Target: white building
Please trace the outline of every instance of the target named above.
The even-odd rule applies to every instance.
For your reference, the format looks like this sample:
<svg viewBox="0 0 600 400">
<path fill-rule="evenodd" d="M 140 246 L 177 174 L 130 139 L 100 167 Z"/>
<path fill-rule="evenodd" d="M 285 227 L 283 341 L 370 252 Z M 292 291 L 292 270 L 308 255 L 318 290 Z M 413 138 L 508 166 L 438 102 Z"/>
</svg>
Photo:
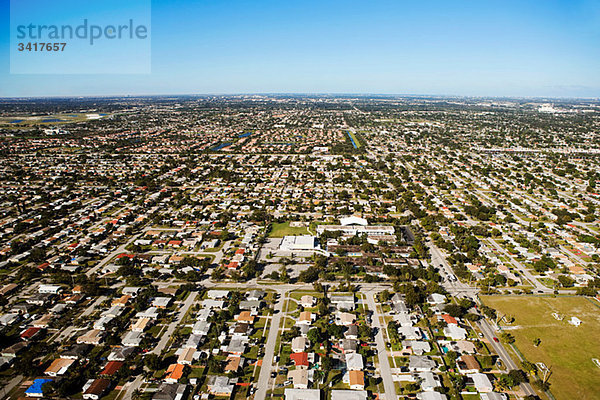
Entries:
<svg viewBox="0 0 600 400">
<path fill-rule="evenodd" d="M 417 394 L 417 399 L 420 400 L 445 400 L 447 399 L 446 395 L 443 394 L 435 391 L 429 391 L 425 392 L 422 392 Z"/>
<path fill-rule="evenodd" d="M 349 226 L 353 225 L 366 226 L 368 225 L 368 221 L 365 219 L 360 217 L 354 216 L 350 216 L 348 217 L 342 218 L 341 217 L 340 222 L 342 226 Z"/>
<path fill-rule="evenodd" d="M 475 373 L 473 374 L 468 374 L 467 376 L 473 383 L 477 391 L 481 393 L 488 393 L 493 391 L 493 385 L 486 374 L 480 373 Z"/>
<path fill-rule="evenodd" d="M 314 250 L 317 248 L 317 244 L 316 237 L 309 235 L 304 235 L 300 236 L 285 236 L 282 241 L 280 245 L 280 250 L 289 251 L 305 251 Z"/>
<path fill-rule="evenodd" d="M 320 400 L 321 396 L 321 393 L 319 389 L 298 389 L 286 388 L 284 392 L 285 400 Z"/>
<path fill-rule="evenodd" d="M 123 336 L 122 341 L 123 346 L 126 346 L 135 347 L 140 345 L 143 338 L 143 334 L 144 333 L 140 332 L 129 331 Z"/>
<path fill-rule="evenodd" d="M 349 370 L 353 370 L 362 371 L 364 368 L 363 360 L 362 356 L 358 353 L 347 353 L 345 354 L 346 364 L 346 368 Z"/>
<path fill-rule="evenodd" d="M 462 328 L 457 325 L 450 325 L 444 328 L 444 335 L 453 339 L 454 340 L 462 340 L 466 338 L 467 336 L 467 331 L 463 328 Z"/>
<path fill-rule="evenodd" d="M 367 400 L 368 396 L 367 392 L 363 390 L 331 390 L 331 400 Z"/>
<path fill-rule="evenodd" d="M 61 286 L 57 285 L 46 285 L 44 284 L 39 286 L 38 291 L 39 293 L 50 294 L 57 294 L 61 292 L 62 288 Z"/>
</svg>

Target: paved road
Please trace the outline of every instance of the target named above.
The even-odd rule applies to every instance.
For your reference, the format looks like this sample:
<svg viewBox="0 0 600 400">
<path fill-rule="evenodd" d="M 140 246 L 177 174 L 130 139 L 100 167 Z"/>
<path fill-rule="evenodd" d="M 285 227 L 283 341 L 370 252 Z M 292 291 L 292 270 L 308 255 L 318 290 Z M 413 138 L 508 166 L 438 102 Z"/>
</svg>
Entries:
<svg viewBox="0 0 600 400">
<path fill-rule="evenodd" d="M 490 325 L 486 320 L 483 319 L 479 321 L 478 320 L 477 324 L 486 338 L 499 356 L 508 370 L 520 369 L 519 368 L 502 344 L 493 340 L 496 336 L 493 329 Z M 522 389 L 526 395 L 534 395 L 536 394 L 529 383 L 524 383 L 520 385 Z"/>
<path fill-rule="evenodd" d="M 257 385 L 257 390 L 254 399 L 257 400 L 265 400 L 268 384 L 273 366 L 273 358 L 282 315 L 283 311 L 284 299 L 286 291 L 277 293 L 280 293 L 280 297 L 275 305 L 275 313 L 272 318 L 271 324 L 269 329 L 269 333 L 265 347 L 265 355 L 264 355 Z"/>
<path fill-rule="evenodd" d="M 156 347 L 150 352 L 155 354 L 160 355 L 163 350 L 177 327 L 181 322 L 189 309 L 192 305 L 196 298 L 198 294 L 197 292 L 191 292 L 188 296 L 184 303 L 182 307 L 178 310 L 179 314 L 176 320 L 172 321 L 169 325 L 165 333 L 162 335 L 160 340 Z"/>
<path fill-rule="evenodd" d="M 463 283 L 457 279 L 452 269 L 448 264 L 441 250 L 430 241 L 427 244 L 430 249 L 432 265 L 435 267 L 441 266 L 446 271 L 446 275 L 442 274 L 444 278 L 442 285 L 448 292 L 454 296 L 462 295 L 476 300 L 479 289 Z M 454 281 L 450 281 L 447 277 L 453 277 Z"/>
<path fill-rule="evenodd" d="M 379 366 L 384 386 L 386 400 L 397 400 L 398 397 L 396 392 L 388 357 L 388 353 L 383 336 L 383 331 L 384 327 L 381 325 L 380 316 L 374 299 L 373 292 L 371 291 L 366 294 L 368 307 L 373 312 L 372 327 L 377 328 L 377 333 L 375 339 L 377 345 L 377 349 L 379 362 Z"/>
<path fill-rule="evenodd" d="M 94 274 L 111 261 L 116 256 L 127 251 L 125 248 L 132 243 L 141 236 L 144 234 L 142 233 L 132 236 L 126 243 L 121 245 L 114 250 L 110 253 L 101 261 L 95 266 L 88 270 L 86 273 L 87 276 L 91 276 Z"/>
<path fill-rule="evenodd" d="M 147 354 L 153 353 L 159 355 L 166 346 L 168 342 L 178 325 L 180 324 L 187 312 L 194 302 L 198 294 L 197 292 L 191 292 L 188 296 L 183 305 L 179 310 L 179 314 L 176 320 L 170 323 L 167 329 L 163 334 L 157 346 L 150 352 Z M 143 375 L 138 375 L 134 381 L 128 386 L 121 400 L 131 400 L 134 392 L 139 388 L 143 381 Z"/>
<path fill-rule="evenodd" d="M 577 226 L 584 230 L 593 235 L 596 235 L 597 233 L 596 231 L 589 227 L 587 223 L 584 223 L 576 221 L 573 221 L 569 223 Z"/>
<path fill-rule="evenodd" d="M 62 330 L 54 337 L 54 341 L 61 343 L 71 337 L 74 332 L 75 332 L 81 329 L 69 324 L 69 326 Z M 79 318 L 85 317 L 93 313 L 101 303 L 108 298 L 105 296 L 100 296 L 87 307 L 81 314 Z"/>
<path fill-rule="evenodd" d="M 139 388 L 143 381 L 143 377 L 140 373 L 140 375 L 138 375 L 134 381 L 130 383 L 125 392 L 121 400 L 131 400 L 135 391 Z"/>
<path fill-rule="evenodd" d="M 103 302 L 108 298 L 105 296 L 100 296 L 79 316 L 81 317 L 85 317 L 89 315 Z"/>
<path fill-rule="evenodd" d="M 18 375 L 12 379 L 4 386 L 2 388 L 0 391 L 0 399 L 7 398 L 7 396 L 14 387 L 15 387 L 22 381 L 23 377 L 22 375 Z"/>
</svg>

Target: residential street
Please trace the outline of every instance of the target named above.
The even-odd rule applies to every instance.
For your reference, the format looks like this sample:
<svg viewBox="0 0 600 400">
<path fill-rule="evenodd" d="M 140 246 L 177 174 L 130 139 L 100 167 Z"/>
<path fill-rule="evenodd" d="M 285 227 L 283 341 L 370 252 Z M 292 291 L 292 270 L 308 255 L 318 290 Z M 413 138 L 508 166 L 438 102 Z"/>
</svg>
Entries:
<svg viewBox="0 0 600 400">
<path fill-rule="evenodd" d="M 507 370 L 514 370 L 520 368 L 513 360 L 508 352 L 501 343 L 495 341 L 493 337 L 497 337 L 493 329 L 488 322 L 484 319 L 477 322 L 478 327 L 480 328 L 485 337 L 492 346 L 501 359 L 505 366 Z M 522 383 L 521 386 L 526 395 L 535 395 L 535 391 L 534 391 L 529 383 Z"/>
<path fill-rule="evenodd" d="M 257 390 L 254 397 L 255 400 L 263 400 L 265 399 L 271 372 L 273 368 L 273 361 L 276 343 L 282 316 L 283 314 L 284 298 L 287 291 L 278 291 L 280 297 L 275 305 L 275 313 L 272 318 L 269 333 L 265 347 L 265 351 L 257 385 Z"/>
<path fill-rule="evenodd" d="M 86 276 L 91 276 L 99 271 L 106 265 L 115 257 L 121 253 L 126 252 L 126 247 L 137 239 L 143 235 L 143 233 L 135 235 L 129 239 L 126 243 L 124 243 L 118 247 L 110 253 L 101 261 L 95 266 L 87 271 L 86 272 Z"/>
<path fill-rule="evenodd" d="M 377 346 L 379 365 L 384 386 L 385 392 L 385 400 L 397 400 L 398 396 L 397 396 L 388 357 L 389 357 L 389 353 L 386 347 L 383 335 L 383 331 L 384 327 L 381 323 L 381 316 L 378 311 L 376 305 L 373 292 L 371 291 L 366 293 L 368 307 L 373 312 L 372 325 L 377 331 L 375 339 Z"/>
<path fill-rule="evenodd" d="M 163 350 L 177 327 L 181 322 L 185 316 L 187 312 L 194 302 L 198 294 L 199 293 L 194 291 L 190 293 L 179 310 L 177 318 L 170 323 L 167 329 L 163 334 L 159 342 L 155 348 L 150 352 L 155 354 L 160 355 Z"/>
</svg>

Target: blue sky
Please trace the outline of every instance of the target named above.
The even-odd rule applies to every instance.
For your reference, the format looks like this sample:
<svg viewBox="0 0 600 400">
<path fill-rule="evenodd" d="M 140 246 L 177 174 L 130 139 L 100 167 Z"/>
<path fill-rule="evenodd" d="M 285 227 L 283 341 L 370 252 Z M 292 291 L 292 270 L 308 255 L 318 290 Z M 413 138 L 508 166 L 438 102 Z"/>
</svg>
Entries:
<svg viewBox="0 0 600 400">
<path fill-rule="evenodd" d="M 10 75 L 10 56 L 9 0 L 0 0 L 0 96 L 38 96 L 245 93 L 365 93 L 506 96 L 600 97 L 600 0 L 467 1 L 455 0 L 391 1 L 371 0 L 322 1 L 152 0 L 151 53 L 151 74 Z M 125 10 L 109 10 L 117 16 Z"/>
</svg>

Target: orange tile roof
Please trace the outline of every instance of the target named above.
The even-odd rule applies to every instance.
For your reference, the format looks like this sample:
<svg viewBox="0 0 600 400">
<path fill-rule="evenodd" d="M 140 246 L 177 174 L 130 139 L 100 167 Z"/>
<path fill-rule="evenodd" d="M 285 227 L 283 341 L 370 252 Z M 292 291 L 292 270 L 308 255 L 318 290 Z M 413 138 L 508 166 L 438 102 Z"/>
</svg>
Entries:
<svg viewBox="0 0 600 400">
<path fill-rule="evenodd" d="M 447 314 L 443 314 L 442 317 L 447 324 L 458 324 L 456 319 L 453 317 Z"/>
<path fill-rule="evenodd" d="M 252 322 L 253 322 L 255 318 L 255 317 L 251 315 L 250 311 L 243 311 L 235 318 L 237 321 Z"/>
<path fill-rule="evenodd" d="M 100 375 L 107 375 L 111 376 L 119 370 L 123 364 L 123 362 L 117 361 L 110 361 L 100 373 Z"/>
<path fill-rule="evenodd" d="M 300 352 L 298 353 L 294 353 L 290 354 L 290 359 L 294 362 L 296 366 L 309 366 L 308 357 L 308 353 L 304 352 Z"/>
<path fill-rule="evenodd" d="M 310 311 L 304 311 L 300 313 L 299 318 L 300 321 L 312 321 L 312 316 Z"/>
<path fill-rule="evenodd" d="M 348 372 L 349 376 L 350 386 L 356 385 L 360 385 L 364 386 L 364 371 L 359 371 L 353 370 Z"/>
<path fill-rule="evenodd" d="M 122 295 L 120 298 L 116 299 L 115 298 L 112 302 L 113 305 L 123 304 L 121 305 L 126 305 L 129 300 L 132 297 L 129 295 Z"/>
<path fill-rule="evenodd" d="M 227 358 L 227 364 L 225 367 L 225 371 L 236 371 L 239 369 L 241 361 L 241 357 L 229 356 Z"/>
<path fill-rule="evenodd" d="M 185 366 L 182 364 L 171 364 L 166 371 L 167 373 L 166 379 L 178 380 L 182 378 Z"/>
</svg>

